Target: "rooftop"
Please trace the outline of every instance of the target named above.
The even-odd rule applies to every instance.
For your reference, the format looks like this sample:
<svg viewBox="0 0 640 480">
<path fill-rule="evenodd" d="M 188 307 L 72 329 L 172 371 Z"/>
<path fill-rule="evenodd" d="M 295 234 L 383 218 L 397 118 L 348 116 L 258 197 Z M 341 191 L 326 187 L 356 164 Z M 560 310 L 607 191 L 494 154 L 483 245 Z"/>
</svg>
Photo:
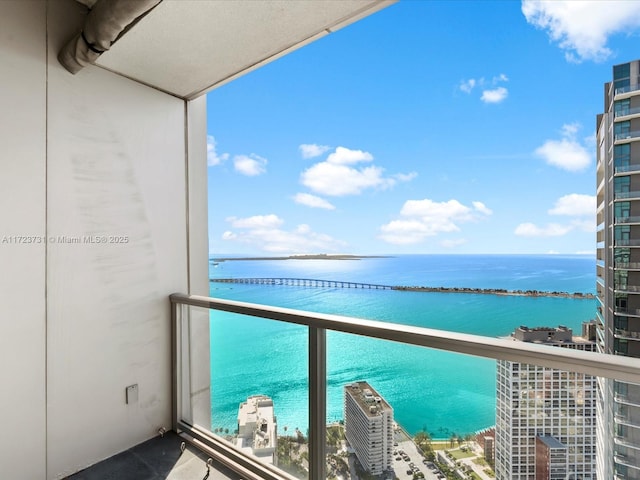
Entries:
<svg viewBox="0 0 640 480">
<path fill-rule="evenodd" d="M 360 381 L 349 384 L 345 386 L 345 391 L 347 392 L 354 398 L 361 408 L 367 415 L 372 417 L 380 415 L 384 412 L 391 412 L 394 410 L 379 393 L 365 381 Z"/>
<path fill-rule="evenodd" d="M 551 449 L 566 449 L 567 447 L 557 439 L 555 437 L 547 435 L 548 436 L 541 436 L 537 437 L 538 439 Z"/>
<path fill-rule="evenodd" d="M 557 327 L 534 327 L 520 326 L 512 333 L 511 338 L 516 341 L 529 342 L 545 344 L 592 344 L 595 343 L 581 336 L 573 336 L 573 332 L 571 328 L 561 325 Z"/>
</svg>

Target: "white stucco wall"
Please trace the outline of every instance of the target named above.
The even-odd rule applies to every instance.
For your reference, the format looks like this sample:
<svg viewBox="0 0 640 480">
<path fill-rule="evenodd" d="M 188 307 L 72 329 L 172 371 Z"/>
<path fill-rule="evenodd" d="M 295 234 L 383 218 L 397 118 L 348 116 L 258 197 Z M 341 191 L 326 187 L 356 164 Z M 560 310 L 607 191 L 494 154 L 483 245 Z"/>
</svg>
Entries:
<svg viewBox="0 0 640 480">
<path fill-rule="evenodd" d="M 0 410 L 5 418 L 0 443 L 0 476 L 14 480 L 60 478 L 157 435 L 158 427 L 171 427 L 169 293 L 180 292 L 207 293 L 206 176 L 197 170 L 206 169 L 206 112 L 204 97 L 191 104 L 95 67 L 87 67 L 73 77 L 56 62 L 57 51 L 81 22 L 84 7 L 72 0 L 11 0 L 0 2 L 0 146 L 0 236 L 33 236 L 49 239 L 46 243 L 0 245 L 0 297 L 3 309 L 0 343 Z M 126 405 L 125 387 L 138 384 L 138 402 Z M 205 373 L 200 389 L 208 390 Z"/>
</svg>

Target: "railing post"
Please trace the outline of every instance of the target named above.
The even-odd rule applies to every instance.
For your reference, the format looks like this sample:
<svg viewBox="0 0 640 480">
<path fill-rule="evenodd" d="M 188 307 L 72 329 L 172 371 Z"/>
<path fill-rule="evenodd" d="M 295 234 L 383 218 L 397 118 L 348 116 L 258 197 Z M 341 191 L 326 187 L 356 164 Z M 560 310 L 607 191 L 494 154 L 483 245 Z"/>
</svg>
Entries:
<svg viewBox="0 0 640 480">
<path fill-rule="evenodd" d="M 325 450 L 326 440 L 326 380 L 327 376 L 326 367 L 326 330 L 322 328 L 309 327 L 309 440 L 309 480 L 325 480 L 326 462 L 326 454 Z"/>
<path fill-rule="evenodd" d="M 180 354 L 179 347 L 179 339 L 178 334 L 179 330 L 178 325 L 178 309 L 181 308 L 181 304 L 172 301 L 170 302 L 171 314 L 171 340 L 172 394 L 172 409 L 171 413 L 172 417 L 172 429 L 177 432 L 178 428 L 179 394 L 179 389 L 180 377 L 179 370 L 180 366 L 179 361 Z"/>
</svg>

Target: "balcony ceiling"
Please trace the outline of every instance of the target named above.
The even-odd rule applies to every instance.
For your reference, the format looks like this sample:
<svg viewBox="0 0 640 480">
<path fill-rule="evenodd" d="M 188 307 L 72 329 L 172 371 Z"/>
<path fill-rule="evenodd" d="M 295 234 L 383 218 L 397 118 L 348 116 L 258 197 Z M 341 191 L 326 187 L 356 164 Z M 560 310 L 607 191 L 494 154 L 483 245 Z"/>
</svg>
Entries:
<svg viewBox="0 0 640 480">
<path fill-rule="evenodd" d="M 393 0 L 164 0 L 114 44 L 111 49 L 100 56 L 96 64 L 107 69 L 182 98 L 192 99 L 306 44 L 373 13 L 395 2 Z"/>
</svg>

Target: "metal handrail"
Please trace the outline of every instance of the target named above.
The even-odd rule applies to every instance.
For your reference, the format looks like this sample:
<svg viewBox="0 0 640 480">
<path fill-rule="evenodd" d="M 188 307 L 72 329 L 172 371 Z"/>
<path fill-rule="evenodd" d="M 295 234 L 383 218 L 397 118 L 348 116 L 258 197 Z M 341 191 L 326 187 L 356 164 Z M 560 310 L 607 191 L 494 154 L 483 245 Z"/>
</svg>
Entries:
<svg viewBox="0 0 640 480">
<path fill-rule="evenodd" d="M 542 366 L 615 379 L 621 381 L 640 384 L 640 359 L 631 357 L 622 359 L 606 354 L 559 348 L 550 348 L 544 345 L 462 333 L 329 314 L 315 313 L 305 311 L 199 296 L 192 296 L 181 294 L 174 294 L 170 296 L 172 303 L 201 307 L 285 322 L 386 340 L 498 360 L 505 360 Z"/>
</svg>

